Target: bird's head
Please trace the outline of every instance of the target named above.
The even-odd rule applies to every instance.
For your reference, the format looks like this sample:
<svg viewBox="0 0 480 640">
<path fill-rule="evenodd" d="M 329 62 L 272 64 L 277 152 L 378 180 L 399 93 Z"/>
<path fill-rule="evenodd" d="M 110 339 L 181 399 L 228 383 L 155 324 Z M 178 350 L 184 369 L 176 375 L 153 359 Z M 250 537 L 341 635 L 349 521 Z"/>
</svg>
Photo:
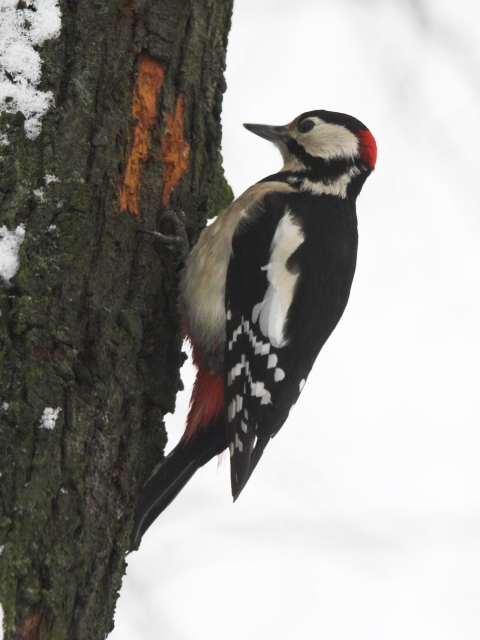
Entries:
<svg viewBox="0 0 480 640">
<path fill-rule="evenodd" d="M 366 126 L 354 117 L 342 113 L 318 110 L 304 113 L 285 126 L 276 126 L 253 124 L 243 124 L 248 130 L 272 142 L 279 148 L 284 160 L 284 171 L 302 172 L 306 171 L 327 176 L 342 173 L 345 166 L 355 166 L 364 172 L 370 173 L 375 167 L 377 152 L 375 139 Z"/>
</svg>

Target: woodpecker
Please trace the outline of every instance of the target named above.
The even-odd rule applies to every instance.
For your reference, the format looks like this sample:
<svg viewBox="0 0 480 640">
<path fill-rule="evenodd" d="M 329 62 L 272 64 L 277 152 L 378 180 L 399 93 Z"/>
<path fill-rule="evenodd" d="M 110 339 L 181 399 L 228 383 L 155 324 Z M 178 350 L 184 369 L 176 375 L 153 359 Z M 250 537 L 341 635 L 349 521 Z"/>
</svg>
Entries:
<svg viewBox="0 0 480 640">
<path fill-rule="evenodd" d="M 316 357 L 342 316 L 348 300 L 356 265 L 358 237 L 356 211 L 356 199 L 366 179 L 375 167 L 377 151 L 375 139 L 365 125 L 355 118 L 342 113 L 318 110 L 304 113 L 285 126 L 244 124 L 248 130 L 276 145 L 284 160 L 283 168 L 250 187 L 239 197 L 209 226 L 204 229 L 185 263 L 180 282 L 179 308 L 185 334 L 190 341 L 197 370 L 185 432 L 178 445 L 155 470 L 143 489 L 136 510 L 131 545 L 136 546 L 145 531 L 201 466 L 226 449 L 230 452 L 232 499 L 237 499 L 259 461 L 270 439 L 277 434 L 303 389 Z"/>
</svg>

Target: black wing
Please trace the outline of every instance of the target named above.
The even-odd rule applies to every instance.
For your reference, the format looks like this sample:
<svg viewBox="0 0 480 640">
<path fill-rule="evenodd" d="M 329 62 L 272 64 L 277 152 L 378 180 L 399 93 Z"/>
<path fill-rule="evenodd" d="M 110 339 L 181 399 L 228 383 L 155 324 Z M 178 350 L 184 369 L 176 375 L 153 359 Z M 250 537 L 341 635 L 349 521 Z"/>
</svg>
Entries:
<svg viewBox="0 0 480 640">
<path fill-rule="evenodd" d="M 346 305 L 355 268 L 357 243 L 356 218 L 354 210 L 348 202 L 326 196 L 270 194 L 239 227 L 233 239 L 233 254 L 228 270 L 226 286 L 226 305 L 227 315 L 225 359 L 226 396 L 231 469 L 232 494 L 236 499 L 248 480 L 269 441 L 281 428 L 298 397 L 319 351 L 339 320 Z"/>
</svg>

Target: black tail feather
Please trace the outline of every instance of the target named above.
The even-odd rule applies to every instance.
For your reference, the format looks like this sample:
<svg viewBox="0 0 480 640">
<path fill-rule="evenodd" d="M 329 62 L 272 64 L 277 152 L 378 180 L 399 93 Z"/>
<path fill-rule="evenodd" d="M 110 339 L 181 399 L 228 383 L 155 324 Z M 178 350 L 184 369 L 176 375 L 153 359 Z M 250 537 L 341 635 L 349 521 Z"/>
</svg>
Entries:
<svg viewBox="0 0 480 640">
<path fill-rule="evenodd" d="M 270 438 L 264 439 L 256 438 L 256 443 L 255 445 L 242 462 L 244 463 L 240 466 L 237 466 L 235 458 L 231 458 L 231 484 L 233 500 L 236 501 L 251 476 L 261 457 L 265 448 L 269 442 Z"/>
<path fill-rule="evenodd" d="M 138 500 L 135 512 L 133 528 L 131 538 L 131 549 L 137 548 L 143 535 L 154 521 L 175 498 L 200 467 L 227 448 L 227 439 L 225 425 L 223 419 L 216 423 L 200 429 L 188 442 L 181 441 L 159 466 L 155 470 L 143 488 Z"/>
</svg>

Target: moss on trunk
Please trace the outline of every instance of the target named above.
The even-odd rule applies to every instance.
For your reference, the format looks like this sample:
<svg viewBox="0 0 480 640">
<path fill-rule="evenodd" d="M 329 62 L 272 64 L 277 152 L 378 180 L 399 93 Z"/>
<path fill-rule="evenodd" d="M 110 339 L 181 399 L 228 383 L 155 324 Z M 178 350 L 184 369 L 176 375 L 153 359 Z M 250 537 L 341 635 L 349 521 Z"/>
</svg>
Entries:
<svg viewBox="0 0 480 640">
<path fill-rule="evenodd" d="M 43 119 L 42 133 L 34 141 L 25 138 L 22 113 L 0 115 L 0 132 L 7 133 L 10 144 L 0 149 L 0 224 L 12 229 L 23 222 L 26 232 L 20 251 L 20 268 L 10 289 L 0 290 L 0 600 L 5 612 L 5 638 L 102 640 L 111 628 L 114 608 L 124 570 L 134 505 L 139 489 L 162 455 L 166 439 L 162 416 L 174 410 L 176 393 L 181 386 L 179 371 L 183 359 L 176 312 L 178 269 L 173 251 L 158 246 L 138 229 L 155 230 L 162 205 L 186 211 L 189 240 L 194 242 L 206 219 L 229 194 L 220 163 L 220 110 L 225 85 L 223 74 L 232 0 L 97 0 L 62 0 L 62 34 L 42 47 L 42 89 L 54 92 L 55 105 Z M 41 419 L 45 408 L 60 409 L 53 429 L 42 428 Z"/>
</svg>

